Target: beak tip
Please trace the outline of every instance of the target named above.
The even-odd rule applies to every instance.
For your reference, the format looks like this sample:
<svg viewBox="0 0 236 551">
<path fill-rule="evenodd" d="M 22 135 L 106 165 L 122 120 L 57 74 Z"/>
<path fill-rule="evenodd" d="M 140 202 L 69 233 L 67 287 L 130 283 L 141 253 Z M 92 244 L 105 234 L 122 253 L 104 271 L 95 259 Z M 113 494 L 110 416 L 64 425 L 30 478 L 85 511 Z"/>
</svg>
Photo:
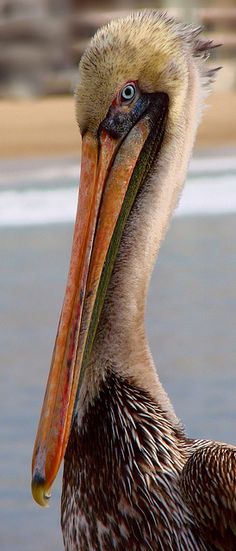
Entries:
<svg viewBox="0 0 236 551">
<path fill-rule="evenodd" d="M 47 488 L 46 483 L 44 477 L 43 477 L 37 473 L 33 475 L 31 487 L 32 493 L 32 495 L 36 503 L 42 507 L 49 507 L 49 500 L 51 496 L 50 489 L 51 488 Z"/>
</svg>

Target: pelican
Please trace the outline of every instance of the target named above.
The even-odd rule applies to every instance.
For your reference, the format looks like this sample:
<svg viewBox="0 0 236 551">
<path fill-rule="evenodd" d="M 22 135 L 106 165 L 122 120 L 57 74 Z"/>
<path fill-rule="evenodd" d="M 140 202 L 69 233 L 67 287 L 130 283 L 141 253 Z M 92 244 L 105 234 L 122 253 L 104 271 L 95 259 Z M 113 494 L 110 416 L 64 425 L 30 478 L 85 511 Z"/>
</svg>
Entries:
<svg viewBox="0 0 236 551">
<path fill-rule="evenodd" d="M 204 61 L 214 44 L 200 37 L 200 29 L 182 24 L 155 10 L 144 10 L 109 23 L 97 32 L 81 60 L 79 82 L 76 94 L 76 115 L 82 138 L 82 158 L 79 197 L 68 280 L 33 456 L 32 491 L 35 500 L 44 507 L 48 504 L 51 487 L 63 458 L 64 467 L 61 520 L 65 550 L 70 551 L 173 551 L 236 550 L 236 448 L 222 443 L 188 438 L 158 377 L 149 348 L 144 323 L 145 306 L 151 271 L 184 182 L 204 96 L 215 74 L 204 66 Z"/>
</svg>

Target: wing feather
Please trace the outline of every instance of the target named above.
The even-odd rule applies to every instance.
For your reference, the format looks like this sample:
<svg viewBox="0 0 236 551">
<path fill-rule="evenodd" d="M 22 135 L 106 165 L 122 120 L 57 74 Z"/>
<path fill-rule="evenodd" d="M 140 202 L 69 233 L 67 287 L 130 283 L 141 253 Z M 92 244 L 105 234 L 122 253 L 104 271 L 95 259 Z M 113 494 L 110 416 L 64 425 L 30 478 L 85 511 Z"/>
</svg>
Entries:
<svg viewBox="0 0 236 551">
<path fill-rule="evenodd" d="M 184 498 L 188 505 L 194 515 L 195 520 L 206 540 L 210 544 L 216 549 L 227 551 L 236 551 L 236 448 L 228 445 L 215 442 L 206 442 L 204 443 L 199 443 L 200 447 L 192 453 L 185 465 L 181 477 L 181 487 Z"/>
</svg>

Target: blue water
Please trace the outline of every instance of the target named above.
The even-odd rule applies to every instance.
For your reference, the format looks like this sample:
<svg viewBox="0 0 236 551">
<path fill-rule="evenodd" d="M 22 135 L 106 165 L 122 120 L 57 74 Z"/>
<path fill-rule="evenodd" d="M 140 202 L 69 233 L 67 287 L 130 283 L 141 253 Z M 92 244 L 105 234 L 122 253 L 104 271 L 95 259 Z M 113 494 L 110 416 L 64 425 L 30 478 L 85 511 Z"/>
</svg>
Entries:
<svg viewBox="0 0 236 551">
<path fill-rule="evenodd" d="M 211 438 L 236 443 L 235 421 L 236 417 L 235 321 L 236 317 L 236 248 L 235 243 L 236 215 L 176 217 L 163 247 L 152 279 L 147 314 L 147 325 L 151 347 L 161 379 L 170 394 L 177 413 L 185 425 L 189 436 Z M 32 502 L 30 491 L 30 468 L 32 449 L 40 410 L 64 291 L 71 244 L 72 224 L 11 228 L 2 228 L 0 232 L 1 266 L 0 276 L 1 346 L 0 402 L 1 414 L 0 437 L 1 444 L 0 467 L 1 478 L 0 493 L 0 551 L 63 551 L 59 522 L 60 512 L 60 477 L 55 483 L 50 509 L 41 509 Z"/>
</svg>

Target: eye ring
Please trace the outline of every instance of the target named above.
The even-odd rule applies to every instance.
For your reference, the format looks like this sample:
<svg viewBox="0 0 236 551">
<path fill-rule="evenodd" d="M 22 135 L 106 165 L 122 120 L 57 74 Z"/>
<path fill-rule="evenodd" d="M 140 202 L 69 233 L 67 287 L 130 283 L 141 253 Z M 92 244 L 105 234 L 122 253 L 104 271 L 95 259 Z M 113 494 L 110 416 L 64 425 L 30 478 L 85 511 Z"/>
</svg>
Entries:
<svg viewBox="0 0 236 551">
<path fill-rule="evenodd" d="M 136 95 L 136 87 L 134 83 L 127 83 L 122 90 L 120 95 L 121 97 L 121 102 L 124 103 L 128 103 L 132 102 Z"/>
</svg>

